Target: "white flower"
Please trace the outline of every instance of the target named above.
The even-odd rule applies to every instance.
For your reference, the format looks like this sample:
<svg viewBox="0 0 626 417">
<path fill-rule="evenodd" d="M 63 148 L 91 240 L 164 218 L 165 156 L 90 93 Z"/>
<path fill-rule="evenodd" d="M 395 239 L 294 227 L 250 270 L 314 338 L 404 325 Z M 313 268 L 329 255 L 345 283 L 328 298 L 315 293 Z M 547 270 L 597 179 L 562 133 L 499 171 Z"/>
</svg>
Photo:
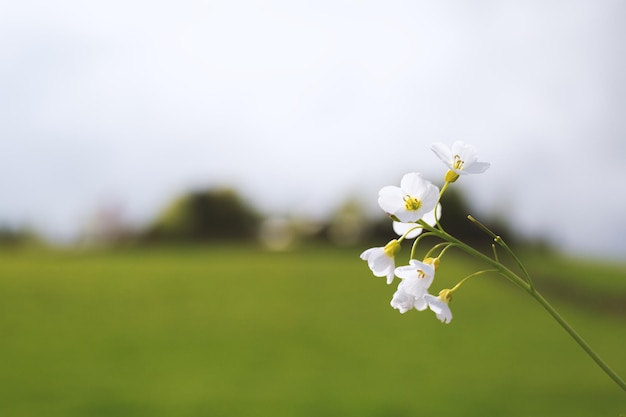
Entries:
<svg viewBox="0 0 626 417">
<path fill-rule="evenodd" d="M 387 284 L 391 284 L 394 278 L 395 264 L 395 255 L 400 249 L 400 243 L 396 240 L 392 240 L 384 247 L 376 247 L 365 250 L 360 256 L 361 259 L 367 261 L 370 268 L 375 276 L 380 277 L 387 277 Z"/>
<path fill-rule="evenodd" d="M 423 297 L 417 297 L 413 296 L 398 289 L 394 294 L 390 304 L 395 309 L 399 310 L 403 314 L 412 309 L 415 308 L 421 311 L 425 309 L 427 305 Z"/>
<path fill-rule="evenodd" d="M 404 266 L 396 268 L 395 274 L 402 279 L 402 280 L 393 296 L 390 304 L 393 308 L 398 309 L 402 314 L 414 308 L 420 312 L 428 308 L 435 313 L 437 318 L 443 323 L 449 323 L 452 319 L 452 314 L 448 304 L 451 298 L 451 295 L 454 290 L 442 290 L 437 298 L 427 292 L 434 279 L 435 267 L 438 263 L 438 259 L 427 258 L 424 263 L 412 259 L 409 266 Z"/>
<path fill-rule="evenodd" d="M 441 292 L 439 297 L 436 297 L 430 294 L 425 294 L 423 297 L 429 308 L 435 313 L 437 318 L 443 323 L 449 323 L 452 319 L 452 313 L 450 309 L 448 304 L 449 298 L 446 298 L 445 294 L 445 290 Z M 443 296 L 441 295 L 443 292 Z"/>
<path fill-rule="evenodd" d="M 472 145 L 468 145 L 461 141 L 457 141 L 453 143 L 451 150 L 446 144 L 439 143 L 435 143 L 430 146 L 433 151 L 454 173 L 463 175 L 466 174 L 475 174 L 485 172 L 490 166 L 490 164 L 486 162 L 478 162 L 478 154 L 476 150 Z"/>
<path fill-rule="evenodd" d="M 435 185 L 424 179 L 417 173 L 408 173 L 403 176 L 400 187 L 392 186 L 383 187 L 379 192 L 378 202 L 381 208 L 388 214 L 393 216 L 401 222 L 415 222 L 434 209 L 437 203 L 439 196 L 439 190 Z"/>
<path fill-rule="evenodd" d="M 399 236 L 403 236 L 405 233 L 410 232 L 404 237 L 407 239 L 412 239 L 418 236 L 423 231 L 422 227 L 418 224 L 414 223 L 405 223 L 394 221 L 393 224 L 393 229 Z M 435 210 L 429 212 L 424 215 L 421 220 L 422 220 L 431 226 L 435 226 L 436 222 L 441 218 L 441 204 L 438 204 L 436 209 L 437 215 L 437 219 L 435 219 Z"/>
<path fill-rule="evenodd" d="M 431 264 L 415 260 L 411 260 L 409 265 L 396 268 L 395 273 L 402 280 L 392 298 L 391 302 L 391 306 L 403 313 L 408 311 L 413 308 L 421 311 L 427 308 L 427 303 L 424 296 L 428 294 L 427 291 L 434 279 L 435 267 Z"/>
</svg>

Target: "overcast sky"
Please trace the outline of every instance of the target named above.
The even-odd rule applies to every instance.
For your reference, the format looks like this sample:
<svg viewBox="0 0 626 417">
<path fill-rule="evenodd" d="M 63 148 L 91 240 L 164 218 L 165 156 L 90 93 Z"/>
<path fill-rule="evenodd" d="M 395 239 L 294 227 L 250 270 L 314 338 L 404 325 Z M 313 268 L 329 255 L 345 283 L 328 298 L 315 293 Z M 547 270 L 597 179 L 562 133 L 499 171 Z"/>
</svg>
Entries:
<svg viewBox="0 0 626 417">
<path fill-rule="evenodd" d="M 330 211 L 343 199 L 356 194 L 376 205 L 377 192 L 383 185 L 397 185 L 403 173 L 416 170 L 440 186 L 445 168 L 429 149 L 431 142 L 463 140 L 476 146 L 482 159 L 493 164 L 485 174 L 464 178 L 454 185 L 465 189 L 479 215 L 501 211 L 522 234 L 547 236 L 571 252 L 615 256 L 626 255 L 626 200 L 624 196 L 626 144 L 626 3 L 620 0 L 490 1 L 146 1 L 0 1 L 0 223 L 35 226 L 51 238 L 66 239 L 80 229 L 99 206 L 114 204 L 121 206 L 130 222 L 148 221 L 171 198 L 192 187 L 233 186 L 261 210 L 317 215 Z"/>
</svg>

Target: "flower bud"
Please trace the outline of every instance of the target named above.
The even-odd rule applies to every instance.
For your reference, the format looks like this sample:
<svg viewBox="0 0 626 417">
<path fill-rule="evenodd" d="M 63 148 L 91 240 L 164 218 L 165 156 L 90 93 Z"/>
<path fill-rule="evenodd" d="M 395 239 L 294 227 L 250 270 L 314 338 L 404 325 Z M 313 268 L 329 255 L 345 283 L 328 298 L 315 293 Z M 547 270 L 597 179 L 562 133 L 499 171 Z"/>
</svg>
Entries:
<svg viewBox="0 0 626 417">
<path fill-rule="evenodd" d="M 384 248 L 385 255 L 386 255 L 391 258 L 392 258 L 400 251 L 401 247 L 401 246 L 398 240 L 394 239 L 387 243 L 387 244 Z"/>
</svg>

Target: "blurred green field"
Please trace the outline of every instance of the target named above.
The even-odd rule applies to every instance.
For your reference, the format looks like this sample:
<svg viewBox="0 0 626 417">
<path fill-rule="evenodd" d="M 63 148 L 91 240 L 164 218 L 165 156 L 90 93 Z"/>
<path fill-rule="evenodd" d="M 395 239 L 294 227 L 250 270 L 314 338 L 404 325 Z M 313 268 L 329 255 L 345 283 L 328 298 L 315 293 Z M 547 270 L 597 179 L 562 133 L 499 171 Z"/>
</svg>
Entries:
<svg viewBox="0 0 626 417">
<path fill-rule="evenodd" d="M 431 312 L 400 314 L 388 305 L 395 288 L 372 276 L 365 263 L 357 258 L 361 249 L 307 248 L 277 254 L 252 247 L 210 247 L 136 249 L 113 252 L 73 252 L 1 251 L 0 256 L 0 416 L 20 417 L 87 416 L 290 416 L 394 417 L 417 416 L 618 416 L 626 414 L 626 396 L 528 295 L 498 277 L 476 277 L 456 293 L 451 305 L 455 317 L 450 325 L 442 325 Z M 620 307 L 626 304 L 626 267 L 568 261 L 529 255 L 529 269 L 537 275 L 537 286 L 549 290 L 546 295 L 577 330 L 622 377 L 626 377 L 626 316 Z M 441 265 L 432 291 L 451 286 L 460 278 L 477 269 L 470 261 L 450 253 Z M 610 297 L 615 308 L 602 309 L 604 297 Z"/>
</svg>

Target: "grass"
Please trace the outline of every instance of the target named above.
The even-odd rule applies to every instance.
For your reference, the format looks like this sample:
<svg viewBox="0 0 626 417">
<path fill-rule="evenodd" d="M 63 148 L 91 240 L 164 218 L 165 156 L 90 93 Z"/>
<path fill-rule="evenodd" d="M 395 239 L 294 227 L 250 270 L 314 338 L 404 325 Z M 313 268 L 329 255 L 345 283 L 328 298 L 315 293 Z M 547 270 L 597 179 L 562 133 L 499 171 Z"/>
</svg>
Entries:
<svg viewBox="0 0 626 417">
<path fill-rule="evenodd" d="M 455 318 L 449 326 L 439 323 L 431 312 L 400 314 L 388 305 L 395 288 L 372 276 L 358 256 L 361 249 L 306 248 L 286 253 L 273 253 L 250 247 L 211 247 L 136 249 L 116 252 L 0 252 L 0 415 L 15 417 L 38 416 L 319 416 L 400 417 L 418 415 L 543 416 L 616 416 L 626 413 L 626 396 L 531 298 L 507 282 L 492 276 L 476 277 L 456 293 L 451 305 Z M 554 305 L 622 377 L 626 377 L 625 317 L 554 293 Z M 528 268 L 537 272 L 539 288 L 557 271 L 560 283 L 569 278 L 593 300 L 608 293 L 626 300 L 626 268 L 612 265 L 603 274 L 602 265 L 581 262 L 577 268 L 553 268 L 549 265 L 571 265 L 556 258 L 532 258 Z M 471 261 L 450 253 L 441 265 L 433 290 L 451 286 L 460 278 L 476 270 Z M 613 278 L 588 285 L 589 272 Z"/>
</svg>

